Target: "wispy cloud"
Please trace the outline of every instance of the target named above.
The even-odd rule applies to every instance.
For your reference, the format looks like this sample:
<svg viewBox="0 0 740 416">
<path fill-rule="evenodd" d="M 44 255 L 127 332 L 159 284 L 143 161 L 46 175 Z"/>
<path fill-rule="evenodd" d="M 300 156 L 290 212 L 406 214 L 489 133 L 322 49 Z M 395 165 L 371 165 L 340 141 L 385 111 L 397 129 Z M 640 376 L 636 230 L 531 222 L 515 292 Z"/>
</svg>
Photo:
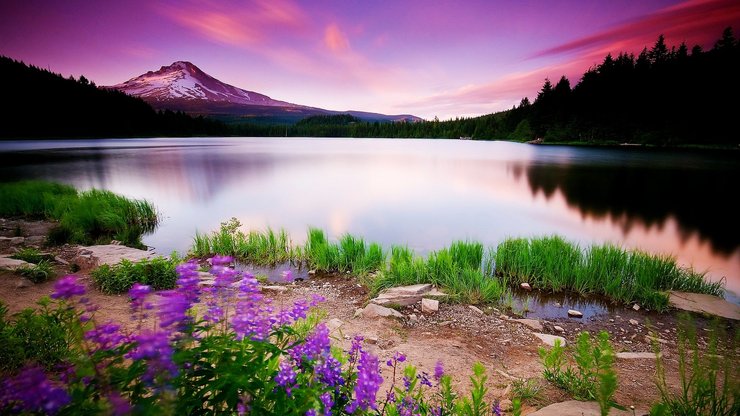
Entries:
<svg viewBox="0 0 740 416">
<path fill-rule="evenodd" d="M 349 50 L 350 47 L 348 38 L 340 29 L 336 23 L 332 23 L 325 28 L 324 43 L 328 49 L 334 52 L 343 52 Z"/>
<path fill-rule="evenodd" d="M 740 3 L 736 0 L 689 0 L 689 1 L 665 8 L 654 13 L 601 32 L 546 49 L 534 54 L 534 58 L 571 53 L 617 52 L 621 50 L 627 51 L 636 48 L 641 48 L 654 42 L 658 34 L 664 34 L 670 43 L 691 39 L 695 43 L 705 43 L 717 39 L 723 26 L 740 24 Z"/>
</svg>

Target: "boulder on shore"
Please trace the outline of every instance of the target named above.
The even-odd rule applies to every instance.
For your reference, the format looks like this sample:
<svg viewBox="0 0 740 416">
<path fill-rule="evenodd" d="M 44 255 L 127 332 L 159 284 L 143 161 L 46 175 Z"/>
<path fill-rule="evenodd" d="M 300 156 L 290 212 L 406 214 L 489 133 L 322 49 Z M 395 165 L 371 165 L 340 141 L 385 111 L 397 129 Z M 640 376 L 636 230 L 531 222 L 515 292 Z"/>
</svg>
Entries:
<svg viewBox="0 0 740 416">
<path fill-rule="evenodd" d="M 430 284 L 415 284 L 417 285 L 402 286 L 390 288 L 383 291 L 375 298 L 370 302 L 382 306 L 394 305 L 403 306 L 409 306 L 421 302 L 422 297 L 444 297 L 446 294 L 437 290 Z"/>
<path fill-rule="evenodd" d="M 153 252 L 128 247 L 120 245 L 110 245 L 105 245 L 83 246 L 79 247 L 73 259 L 72 263 L 77 264 L 81 269 L 86 270 L 98 267 L 104 264 L 111 265 L 117 264 L 124 259 L 134 262 L 155 257 Z"/>
<path fill-rule="evenodd" d="M 403 315 L 399 312 L 393 309 L 382 306 L 377 304 L 369 303 L 366 307 L 362 309 L 361 316 L 367 318 L 386 317 L 403 318 Z"/>
<path fill-rule="evenodd" d="M 719 297 L 703 294 L 674 291 L 669 291 L 669 303 L 672 307 L 693 312 L 704 313 L 735 320 L 740 320 L 740 306 L 727 301 Z"/>
</svg>

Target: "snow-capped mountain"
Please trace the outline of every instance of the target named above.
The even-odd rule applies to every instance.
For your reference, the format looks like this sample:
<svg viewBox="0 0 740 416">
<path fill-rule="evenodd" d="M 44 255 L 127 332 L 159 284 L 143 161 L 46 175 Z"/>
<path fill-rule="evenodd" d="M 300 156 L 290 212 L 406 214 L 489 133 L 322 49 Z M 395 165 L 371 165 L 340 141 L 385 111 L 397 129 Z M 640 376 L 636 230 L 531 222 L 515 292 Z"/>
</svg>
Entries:
<svg viewBox="0 0 740 416">
<path fill-rule="evenodd" d="M 273 121 L 292 122 L 308 116 L 348 113 L 365 120 L 380 121 L 418 121 L 420 118 L 410 115 L 390 115 L 353 111 L 333 111 L 276 100 L 262 94 L 242 89 L 222 82 L 204 72 L 192 63 L 185 61 L 178 61 L 168 66 L 162 66 L 158 71 L 151 71 L 119 84 L 107 88 L 119 90 L 129 95 L 141 98 L 157 109 L 166 109 L 186 112 L 190 114 L 247 118 L 255 121 L 260 119 Z"/>
<path fill-rule="evenodd" d="M 241 89 L 224 83 L 210 76 L 191 63 L 184 61 L 178 61 L 168 66 L 162 66 L 158 71 L 151 71 L 120 84 L 110 87 L 152 102 L 165 102 L 171 100 L 203 100 L 217 102 L 227 102 L 235 104 L 270 106 L 293 106 L 293 104 L 281 101 L 274 100 L 265 95 Z"/>
</svg>

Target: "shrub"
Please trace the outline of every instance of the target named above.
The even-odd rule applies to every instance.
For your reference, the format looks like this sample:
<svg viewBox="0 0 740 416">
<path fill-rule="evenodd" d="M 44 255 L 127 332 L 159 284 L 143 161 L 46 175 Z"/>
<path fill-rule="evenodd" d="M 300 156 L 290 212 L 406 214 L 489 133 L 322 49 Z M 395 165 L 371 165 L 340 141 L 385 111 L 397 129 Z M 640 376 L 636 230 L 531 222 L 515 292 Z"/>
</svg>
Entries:
<svg viewBox="0 0 740 416">
<path fill-rule="evenodd" d="M 139 283 L 151 286 L 155 290 L 173 289 L 176 284 L 177 276 L 175 267 L 181 260 L 174 254 L 171 258 L 159 257 L 133 262 L 125 259 L 113 266 L 103 265 L 92 271 L 91 275 L 94 282 L 102 292 L 109 294 L 126 293 L 135 283 Z"/>
</svg>

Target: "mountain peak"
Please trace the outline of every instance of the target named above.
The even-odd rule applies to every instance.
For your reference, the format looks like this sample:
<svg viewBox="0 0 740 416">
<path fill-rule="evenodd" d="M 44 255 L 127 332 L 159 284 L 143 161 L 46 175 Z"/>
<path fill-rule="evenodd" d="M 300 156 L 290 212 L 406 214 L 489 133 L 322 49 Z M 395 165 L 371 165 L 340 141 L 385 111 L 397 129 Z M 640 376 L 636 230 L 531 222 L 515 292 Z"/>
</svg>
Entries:
<svg viewBox="0 0 740 416">
<path fill-rule="evenodd" d="M 267 96 L 255 92 L 244 90 L 222 82 L 207 74 L 191 62 L 187 61 L 176 61 L 168 66 L 162 66 L 158 71 L 151 71 L 111 87 L 124 92 L 130 95 L 139 97 L 153 104 L 175 100 L 199 101 L 248 105 L 273 106 L 293 106 L 289 103 L 273 100 Z"/>
</svg>

